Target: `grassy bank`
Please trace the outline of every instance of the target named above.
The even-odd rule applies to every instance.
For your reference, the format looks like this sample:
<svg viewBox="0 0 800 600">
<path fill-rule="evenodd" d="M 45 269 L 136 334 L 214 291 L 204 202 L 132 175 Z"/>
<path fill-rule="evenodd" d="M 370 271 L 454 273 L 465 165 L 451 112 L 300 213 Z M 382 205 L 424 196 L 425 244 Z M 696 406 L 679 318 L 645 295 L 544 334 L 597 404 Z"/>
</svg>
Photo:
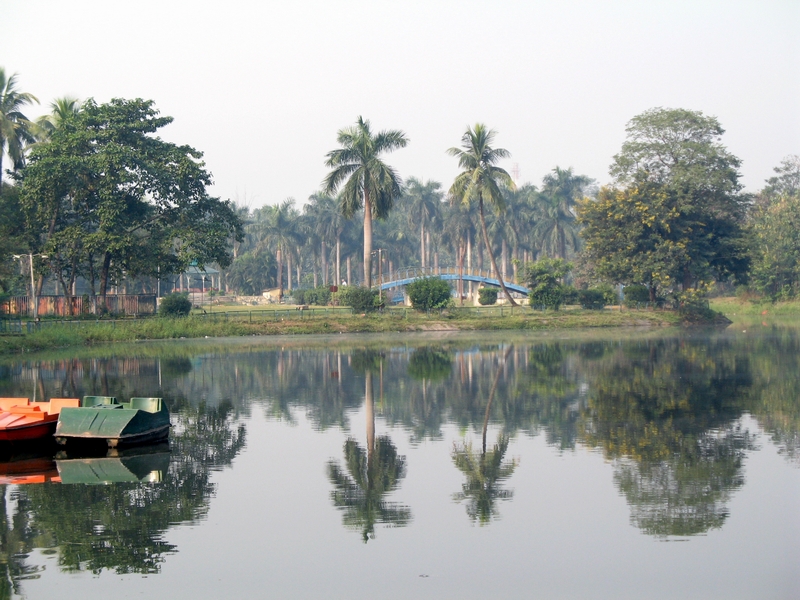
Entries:
<svg viewBox="0 0 800 600">
<path fill-rule="evenodd" d="M 496 311 L 446 312 L 428 315 L 409 310 L 387 311 L 381 314 L 353 315 L 342 312 L 333 312 L 310 318 L 289 310 L 281 317 L 256 319 L 246 318 L 237 319 L 218 316 L 194 316 L 182 319 L 168 319 L 156 318 L 114 322 L 92 321 L 63 324 L 58 323 L 48 324 L 35 333 L 12 336 L 0 336 L 0 354 L 18 353 L 110 342 L 131 342 L 141 340 L 244 336 L 349 333 L 370 333 L 499 330 L 530 330 L 629 327 L 657 327 L 678 325 L 682 319 L 674 312 L 613 310 L 592 311 L 580 310 L 537 312 L 527 309 L 518 309 L 512 312 L 506 309 L 502 316 Z"/>
<path fill-rule="evenodd" d="M 741 300 L 737 298 L 714 298 L 709 303 L 712 309 L 723 314 L 730 319 L 737 317 L 748 316 L 793 316 L 800 317 L 800 301 L 782 302 L 770 303 L 772 302 L 760 302 L 756 303 L 746 300 Z"/>
</svg>

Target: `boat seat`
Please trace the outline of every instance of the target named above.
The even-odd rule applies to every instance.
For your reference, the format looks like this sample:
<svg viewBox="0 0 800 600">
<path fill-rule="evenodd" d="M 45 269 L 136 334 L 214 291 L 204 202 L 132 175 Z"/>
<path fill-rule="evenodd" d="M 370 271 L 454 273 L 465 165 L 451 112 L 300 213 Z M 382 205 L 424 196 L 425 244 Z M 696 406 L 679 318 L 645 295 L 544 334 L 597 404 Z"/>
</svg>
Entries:
<svg viewBox="0 0 800 600">
<path fill-rule="evenodd" d="M 29 404 L 29 398 L 19 398 L 9 397 L 7 398 L 0 398 L 0 411 L 6 411 L 15 406 L 25 406 Z"/>
<path fill-rule="evenodd" d="M 154 397 L 132 397 L 130 400 L 130 408 L 141 410 L 152 413 L 160 412 L 162 399 Z"/>
<path fill-rule="evenodd" d="M 71 407 L 77 408 L 81 406 L 81 401 L 77 398 L 51 398 L 49 405 L 49 414 L 59 414 L 62 408 Z"/>
<path fill-rule="evenodd" d="M 114 405 L 118 404 L 116 397 L 104 396 L 84 396 L 81 406 L 86 407 L 90 407 L 102 405 Z"/>
</svg>

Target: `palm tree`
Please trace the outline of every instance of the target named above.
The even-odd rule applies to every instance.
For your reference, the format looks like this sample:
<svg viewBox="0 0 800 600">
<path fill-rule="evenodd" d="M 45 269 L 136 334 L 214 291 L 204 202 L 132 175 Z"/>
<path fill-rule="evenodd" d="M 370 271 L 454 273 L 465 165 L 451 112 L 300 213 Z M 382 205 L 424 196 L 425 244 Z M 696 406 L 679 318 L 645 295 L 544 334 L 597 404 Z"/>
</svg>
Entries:
<svg viewBox="0 0 800 600">
<path fill-rule="evenodd" d="M 449 191 L 451 199 L 468 204 L 477 201 L 485 246 L 490 257 L 493 268 L 502 289 L 511 305 L 517 306 L 506 287 L 498 269 L 495 257 L 489 239 L 484 212 L 484 200 L 488 201 L 497 213 L 503 211 L 505 206 L 501 185 L 515 190 L 514 183 L 510 175 L 502 168 L 495 166 L 495 163 L 501 159 L 509 157 L 510 153 L 504 149 L 491 147 L 496 132 L 478 122 L 473 128 L 468 127 L 462 138 L 462 148 L 450 148 L 447 153 L 459 159 L 459 167 L 463 170 L 456 178 Z"/>
<path fill-rule="evenodd" d="M 0 66 L 0 182 L 3 174 L 2 164 L 3 154 L 7 152 L 12 162 L 13 170 L 19 169 L 24 163 L 24 146 L 35 141 L 34 137 L 31 131 L 31 123 L 21 111 L 24 106 L 33 103 L 38 103 L 38 99 L 30 93 L 20 92 L 16 90 L 16 74 L 6 78 L 5 70 Z"/>
<path fill-rule="evenodd" d="M 80 109 L 79 100 L 72 97 L 65 96 L 57 99 L 50 103 L 51 113 L 40 117 L 36 119 L 37 137 L 42 141 L 47 140 L 58 127 L 68 118 L 78 113 Z"/>
<path fill-rule="evenodd" d="M 583 195 L 583 191 L 592 181 L 589 177 L 573 175 L 572 167 L 565 170 L 557 167 L 543 178 L 543 189 L 536 200 L 536 212 L 537 222 L 532 232 L 535 240 L 543 253 L 551 257 L 566 259 L 569 249 L 577 251 L 580 240 L 576 218 L 573 208 L 577 199 Z"/>
<path fill-rule="evenodd" d="M 323 182 L 325 192 L 332 195 L 341 187 L 340 201 L 342 214 L 349 219 L 360 209 L 364 208 L 364 280 L 367 287 L 371 286 L 372 219 L 384 219 L 391 209 L 394 201 L 401 193 L 401 179 L 394 169 L 379 159 L 382 153 L 405 147 L 408 142 L 406 135 L 400 130 L 386 130 L 373 134 L 368 121 L 359 116 L 356 125 L 338 131 L 337 140 L 342 147 L 327 153 L 326 166 L 332 169 Z"/>
<path fill-rule="evenodd" d="M 298 220 L 293 198 L 289 198 L 279 205 L 263 207 L 259 212 L 261 218 L 257 226 L 261 235 L 261 245 L 266 244 L 275 249 L 275 253 L 278 271 L 277 276 L 277 285 L 279 289 L 279 302 L 283 295 L 283 270 L 284 260 L 288 259 L 288 271 L 291 276 L 291 252 L 298 242 L 296 226 Z M 288 287 L 291 291 L 291 282 Z"/>
<path fill-rule="evenodd" d="M 408 180 L 406 187 L 406 194 L 409 200 L 409 210 L 407 214 L 409 225 L 419 224 L 420 234 L 420 246 L 421 266 L 426 268 L 426 255 L 430 255 L 430 249 L 426 247 L 426 225 L 430 228 L 431 223 L 441 214 L 441 183 L 434 181 L 424 182 L 413 177 Z"/>
</svg>

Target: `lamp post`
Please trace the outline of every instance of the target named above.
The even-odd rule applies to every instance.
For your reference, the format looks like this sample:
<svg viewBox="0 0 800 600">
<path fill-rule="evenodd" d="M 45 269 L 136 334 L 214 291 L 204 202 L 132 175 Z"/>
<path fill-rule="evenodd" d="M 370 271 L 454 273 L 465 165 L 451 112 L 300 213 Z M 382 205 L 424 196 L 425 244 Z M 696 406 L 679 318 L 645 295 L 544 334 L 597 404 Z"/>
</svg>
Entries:
<svg viewBox="0 0 800 600">
<path fill-rule="evenodd" d="M 49 256 L 45 254 L 38 254 L 28 253 L 30 268 L 31 288 L 31 292 L 33 304 L 33 320 L 36 321 L 38 316 L 35 286 L 34 276 L 33 261 L 33 256 L 38 256 L 42 258 L 46 258 Z M 21 259 L 24 255 L 12 255 L 16 259 Z"/>
</svg>

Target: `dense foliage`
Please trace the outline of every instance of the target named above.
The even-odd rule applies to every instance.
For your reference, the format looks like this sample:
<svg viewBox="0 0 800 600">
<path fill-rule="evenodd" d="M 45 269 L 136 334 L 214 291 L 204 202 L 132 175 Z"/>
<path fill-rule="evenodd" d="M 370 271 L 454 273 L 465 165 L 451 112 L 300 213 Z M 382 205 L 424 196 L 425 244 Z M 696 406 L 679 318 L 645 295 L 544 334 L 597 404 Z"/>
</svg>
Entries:
<svg viewBox="0 0 800 600">
<path fill-rule="evenodd" d="M 566 290 L 562 280 L 570 273 L 573 265 L 561 259 L 542 259 L 526 266 L 524 277 L 525 283 L 530 288 L 529 299 L 530 305 L 535 308 L 544 308 L 558 310 L 565 300 Z"/>
<path fill-rule="evenodd" d="M 0 292 L 26 294 L 32 261 L 36 293 L 101 296 L 116 286 L 121 293 L 168 291 L 188 265 L 209 265 L 222 271 L 219 291 L 253 296 L 278 287 L 278 294 L 340 284 L 359 285 L 408 267 L 445 266 L 500 274 L 500 283 L 525 280 L 526 265 L 541 259 L 572 260 L 578 268 L 559 283 L 594 287 L 601 283 L 645 286 L 650 303 L 664 297 L 684 306 L 717 283 L 727 292 L 750 282 L 750 295 L 771 300 L 794 299 L 800 291 L 800 239 L 800 158 L 789 155 L 755 196 L 742 193 L 738 159 L 722 144 L 723 128 L 715 117 L 684 109 L 653 108 L 630 119 L 625 141 L 611 164 L 612 185 L 598 189 L 589 177 L 558 166 L 545 175 L 540 186 L 515 184 L 498 162 L 511 154 L 494 144 L 496 133 L 481 123 L 468 128 L 451 153 L 461 170 L 451 185 L 410 177 L 405 181 L 382 157 L 409 144 L 402 130 L 375 131 L 365 118 L 338 132 L 339 148 L 327 153 L 324 190 L 311 194 L 301 207 L 291 198 L 253 210 L 211 197 L 205 192 L 211 180 L 196 149 L 164 142 L 156 135 L 172 118 L 160 116 L 151 101 L 117 99 L 105 104 L 65 97 L 50 103 L 51 113 L 32 120 L 25 114 L 37 100 L 0 68 L 0 169 L 10 167 L 0 185 Z M 535 305 L 558 306 L 555 289 L 533 291 Z M 458 282 L 458 296 L 477 300 L 476 285 Z M 563 286 L 561 297 L 571 301 L 569 288 Z M 33 261 L 13 258 L 31 253 Z"/>
<path fill-rule="evenodd" d="M 443 308 L 447 307 L 451 301 L 452 289 L 448 282 L 436 277 L 427 277 L 416 280 L 407 286 L 407 293 L 413 307 L 418 310 L 429 310 Z"/>
<path fill-rule="evenodd" d="M 485 287 L 479 289 L 478 302 L 482 305 L 492 305 L 496 304 L 498 295 L 498 290 L 494 288 L 489 288 Z"/>
<path fill-rule="evenodd" d="M 191 312 L 192 306 L 187 294 L 183 293 L 174 293 L 163 297 L 160 302 L 159 309 L 159 315 L 163 317 L 181 317 L 186 316 Z"/>
<path fill-rule="evenodd" d="M 339 300 L 341 304 L 352 307 L 357 312 L 370 312 L 378 309 L 382 302 L 382 298 L 377 291 L 366 287 L 358 286 L 347 286 L 340 289 L 339 294 Z"/>
</svg>

